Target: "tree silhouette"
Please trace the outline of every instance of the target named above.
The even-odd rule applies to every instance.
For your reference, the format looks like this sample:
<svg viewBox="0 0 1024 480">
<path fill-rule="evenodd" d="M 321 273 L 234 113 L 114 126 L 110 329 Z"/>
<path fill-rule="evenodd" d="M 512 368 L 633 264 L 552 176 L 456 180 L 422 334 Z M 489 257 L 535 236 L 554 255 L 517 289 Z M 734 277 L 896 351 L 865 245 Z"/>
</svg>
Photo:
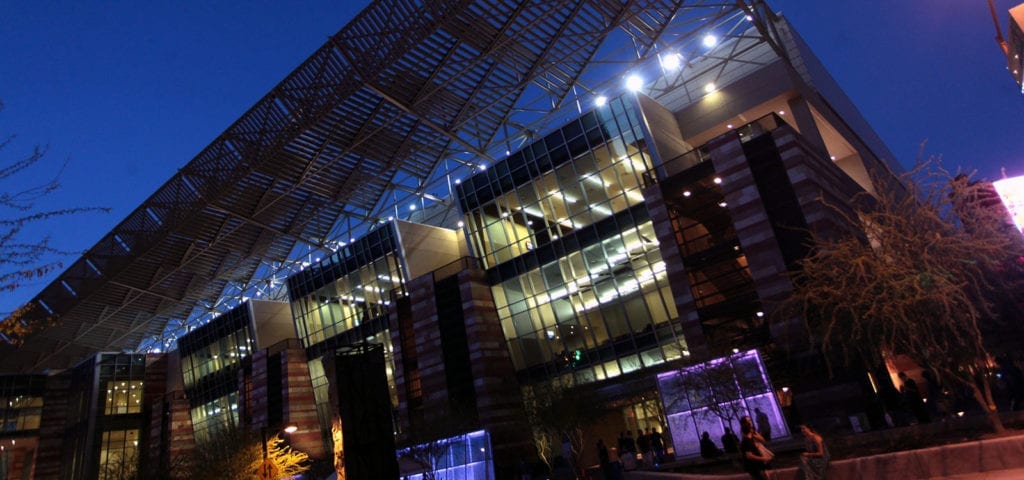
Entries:
<svg viewBox="0 0 1024 480">
<path fill-rule="evenodd" d="M 994 299 L 1012 288 L 1006 269 L 1019 269 L 1020 243 L 1004 233 L 993 207 L 979 203 L 979 190 L 986 184 L 959 180 L 935 162 L 925 162 L 901 178 L 905 189 L 890 184 L 873 195 L 865 193 L 854 199 L 853 210 L 836 205 L 827 205 L 854 228 L 845 234 L 828 238 L 814 232 L 812 254 L 800 263 L 801 270 L 795 274 L 796 293 L 775 312 L 788 317 L 801 315 L 810 334 L 829 352 L 840 352 L 846 360 L 875 357 L 879 354 L 905 355 L 921 366 L 935 372 L 943 385 L 969 390 L 997 432 L 1004 430 L 993 401 L 989 380 L 992 364 L 982 333 L 985 326 L 999 318 Z"/>
<path fill-rule="evenodd" d="M 63 267 L 59 258 L 77 253 L 58 248 L 53 246 L 48 235 L 38 239 L 28 232 L 29 228 L 53 219 L 88 212 L 109 212 L 107 208 L 85 207 L 62 208 L 49 210 L 37 208 L 37 202 L 60 188 L 60 170 L 49 180 L 39 181 L 30 174 L 29 170 L 43 160 L 48 148 L 36 145 L 29 154 L 18 155 L 14 160 L 0 162 L 0 293 L 10 293 Z M 17 346 L 31 332 L 51 324 L 52 319 L 43 314 L 39 307 L 30 303 L 9 312 L 0 312 L 0 337 Z M 11 135 L 0 141 L 0 151 L 10 147 L 16 136 Z M 0 101 L 0 112 L 4 107 Z"/>
<path fill-rule="evenodd" d="M 566 459 L 573 468 L 576 475 L 581 475 L 584 468 L 582 459 L 588 437 L 588 426 L 602 414 L 601 406 L 579 389 L 550 385 L 535 385 L 524 389 L 523 396 L 527 418 L 533 430 L 535 446 L 542 461 L 551 469 L 552 453 L 555 445 L 564 444 L 563 439 L 568 440 L 570 451 L 565 453 Z"/>
</svg>

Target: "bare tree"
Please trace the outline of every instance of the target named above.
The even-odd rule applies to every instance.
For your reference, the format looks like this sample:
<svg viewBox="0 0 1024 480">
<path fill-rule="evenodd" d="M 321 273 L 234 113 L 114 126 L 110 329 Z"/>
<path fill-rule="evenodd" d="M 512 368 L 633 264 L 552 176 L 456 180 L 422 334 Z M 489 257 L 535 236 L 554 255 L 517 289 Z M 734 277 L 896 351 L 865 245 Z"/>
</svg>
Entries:
<svg viewBox="0 0 1024 480">
<path fill-rule="evenodd" d="M 669 410 L 676 408 L 678 404 L 689 404 L 689 408 L 702 408 L 719 419 L 725 424 L 736 428 L 741 417 L 750 413 L 742 400 L 745 395 L 764 392 L 767 388 L 758 367 L 740 361 L 746 353 L 734 353 L 727 356 L 706 362 L 683 367 L 670 379 L 671 385 L 662 384 L 662 388 L 669 387 L 666 391 Z"/>
<path fill-rule="evenodd" d="M 410 423 L 408 431 L 404 432 L 401 441 L 404 447 L 397 450 L 400 461 L 411 463 L 417 472 L 422 474 L 424 480 L 435 480 L 438 471 L 444 464 L 444 458 L 450 454 L 452 448 L 457 448 L 462 444 L 452 439 L 458 435 L 467 433 L 478 428 L 478 423 L 472 413 L 466 409 L 454 407 L 444 407 L 431 412 L 429 416 L 416 416 Z"/>
<path fill-rule="evenodd" d="M 849 224 L 860 227 L 839 238 L 825 238 L 814 233 L 812 254 L 801 262 L 801 270 L 795 275 L 796 292 L 776 313 L 787 316 L 800 315 L 812 336 L 821 343 L 825 352 L 840 352 L 847 360 L 877 356 L 864 348 L 878 348 L 881 354 L 901 354 L 936 373 L 941 384 L 966 388 L 986 413 L 994 431 L 1003 430 L 992 396 L 989 378 L 991 359 L 984 342 L 981 325 L 999 316 L 993 307 L 993 293 L 1006 288 L 1001 270 L 1015 265 L 1013 260 L 1020 257 L 1019 247 L 1010 235 L 992 233 L 1002 222 L 981 221 L 981 217 L 966 218 L 966 211 L 980 215 L 985 206 L 976 203 L 983 183 L 960 181 L 935 162 L 926 162 L 902 178 L 904 188 L 880 188 L 875 195 L 864 194 L 855 199 L 853 211 L 837 205 L 828 205 Z"/>
<path fill-rule="evenodd" d="M 534 444 L 542 461 L 551 469 L 553 445 L 568 445 L 570 451 L 563 452 L 576 475 L 582 475 L 584 468 L 582 457 L 584 453 L 589 424 L 602 414 L 600 405 L 578 388 L 574 388 L 546 385 L 536 385 L 524 389 L 524 404 L 528 420 L 534 432 Z"/>
<path fill-rule="evenodd" d="M 61 257 L 77 253 L 52 246 L 50 237 L 33 238 L 26 230 L 52 219 L 88 212 L 109 212 L 107 208 L 85 207 L 66 208 L 49 210 L 37 208 L 37 202 L 60 188 L 60 169 L 51 179 L 40 182 L 29 174 L 29 170 L 43 160 L 48 148 L 36 145 L 29 154 L 20 155 L 12 161 L 0 161 L 0 292 L 12 292 L 62 267 Z M 20 344 L 26 335 L 39 328 L 50 325 L 52 320 L 41 313 L 41 309 L 30 303 L 9 312 L 0 312 L 0 335 L 12 344 Z M 12 135 L 0 140 L 0 151 L 10 146 L 15 137 Z M 4 107 L 0 101 L 0 112 Z"/>
</svg>

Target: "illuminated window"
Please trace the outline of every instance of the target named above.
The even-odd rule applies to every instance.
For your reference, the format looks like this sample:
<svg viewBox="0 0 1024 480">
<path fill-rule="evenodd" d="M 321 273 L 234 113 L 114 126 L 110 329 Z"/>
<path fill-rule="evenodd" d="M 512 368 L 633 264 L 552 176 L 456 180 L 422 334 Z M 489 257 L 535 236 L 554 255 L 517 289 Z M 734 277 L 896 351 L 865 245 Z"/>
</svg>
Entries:
<svg viewBox="0 0 1024 480">
<path fill-rule="evenodd" d="M 138 459 L 139 429 L 119 430 L 103 432 L 100 448 L 99 467 L 99 480 L 113 480 L 127 478 L 135 478 L 137 474 L 139 458 Z"/>
<path fill-rule="evenodd" d="M 114 380 L 105 382 L 106 391 L 104 413 L 107 415 L 113 415 L 138 413 L 142 412 L 143 380 Z"/>
</svg>

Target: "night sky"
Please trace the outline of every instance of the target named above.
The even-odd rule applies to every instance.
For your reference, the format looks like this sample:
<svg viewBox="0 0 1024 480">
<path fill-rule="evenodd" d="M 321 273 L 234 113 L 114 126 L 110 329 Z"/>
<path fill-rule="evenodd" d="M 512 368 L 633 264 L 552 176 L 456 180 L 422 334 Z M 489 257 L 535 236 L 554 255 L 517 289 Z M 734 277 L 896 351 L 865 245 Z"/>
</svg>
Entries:
<svg viewBox="0 0 1024 480">
<path fill-rule="evenodd" d="M 0 136 L 18 135 L 0 154 L 3 165 L 29 153 L 35 144 L 50 145 L 46 160 L 30 173 L 42 181 L 67 164 L 62 173 L 63 188 L 40 203 L 39 207 L 110 206 L 112 213 L 80 215 L 45 224 L 37 235 L 50 235 L 55 246 L 71 250 L 87 250 L 356 14 L 364 1 L 218 2 L 20 2 L 0 5 L 0 91 Z M 945 166 L 978 171 L 978 178 L 999 179 L 1002 166 L 1010 176 L 1024 175 L 1024 158 L 1019 145 L 1024 132 L 1024 101 L 994 40 L 995 31 L 985 2 L 956 0 L 901 1 L 883 0 L 769 0 L 770 5 L 789 19 L 904 166 L 914 165 L 922 141 L 927 140 L 925 155 L 942 155 Z M 31 298 L 53 278 L 46 278 L 0 298 L 0 311 L 8 311 Z M 1007 28 L 1006 10 L 1021 0 L 996 1 L 1004 36 Z M 19 184 L 0 183 L 1 192 L 29 185 L 31 176 L 24 176 Z"/>
</svg>

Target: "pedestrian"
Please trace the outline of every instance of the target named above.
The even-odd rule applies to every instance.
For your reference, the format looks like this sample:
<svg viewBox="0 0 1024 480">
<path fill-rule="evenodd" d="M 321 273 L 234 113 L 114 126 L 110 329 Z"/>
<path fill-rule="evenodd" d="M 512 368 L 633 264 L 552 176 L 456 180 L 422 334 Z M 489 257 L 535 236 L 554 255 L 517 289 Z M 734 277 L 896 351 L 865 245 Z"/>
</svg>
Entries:
<svg viewBox="0 0 1024 480">
<path fill-rule="evenodd" d="M 1002 356 L 997 358 L 996 361 L 999 367 L 998 373 L 1006 387 L 1007 394 L 1009 398 L 1009 407 L 1010 411 L 1014 411 L 1024 408 L 1024 378 L 1024 374 L 1009 357 Z"/>
<path fill-rule="evenodd" d="M 609 473 L 605 478 L 608 480 L 621 480 L 622 474 L 622 465 L 620 457 L 618 453 L 618 448 L 613 447 L 609 449 L 609 465 L 610 463 Z"/>
<path fill-rule="evenodd" d="M 652 427 L 649 437 L 652 450 L 654 454 L 655 466 L 661 465 L 664 461 L 665 448 L 664 439 L 657 427 Z"/>
<path fill-rule="evenodd" d="M 636 442 L 638 457 L 637 455 L 638 463 L 638 467 L 645 467 L 651 464 L 650 459 L 650 444 L 649 437 L 644 433 L 642 429 L 637 429 L 637 435 Z"/>
<path fill-rule="evenodd" d="M 611 465 L 609 451 L 602 439 L 598 439 L 596 446 L 598 455 L 600 468 L 605 478 L 610 478 L 610 469 Z"/>
<path fill-rule="evenodd" d="M 760 455 L 760 456 L 766 458 L 766 468 L 770 470 L 771 466 L 770 463 L 774 457 L 774 453 L 765 445 L 765 439 L 756 429 L 750 416 L 745 416 L 740 419 L 741 427 L 741 431 L 745 435 L 748 430 Z"/>
<path fill-rule="evenodd" d="M 800 426 L 800 430 L 805 439 L 805 452 L 801 453 L 799 469 L 801 476 L 804 480 L 823 480 L 829 464 L 830 457 L 829 452 L 820 434 L 815 431 L 811 426 L 804 424 Z"/>
<path fill-rule="evenodd" d="M 710 437 L 709 432 L 705 431 L 702 435 L 700 441 L 700 453 L 702 458 L 707 459 L 712 459 L 717 458 L 722 455 L 722 451 L 717 446 Z"/>
<path fill-rule="evenodd" d="M 934 375 L 930 370 L 924 370 L 921 374 L 925 384 L 925 391 L 927 395 L 927 407 L 930 417 L 934 419 L 942 419 L 949 415 L 949 408 L 948 401 L 943 388 Z"/>
<path fill-rule="evenodd" d="M 924 404 L 920 390 L 915 380 L 907 376 L 905 372 L 899 372 L 898 376 L 902 383 L 900 391 L 909 410 L 912 412 L 918 423 L 922 424 L 931 422 L 929 416 Z"/>
<path fill-rule="evenodd" d="M 739 439 L 729 427 L 725 427 L 725 431 L 721 438 L 723 449 L 726 454 L 736 454 L 739 450 Z"/>
<path fill-rule="evenodd" d="M 622 464 L 622 469 L 628 471 L 636 468 L 636 446 L 635 441 L 632 436 L 632 432 L 628 430 L 624 432 L 623 447 L 620 453 L 620 460 Z"/>
<path fill-rule="evenodd" d="M 768 417 L 765 413 L 758 408 L 755 408 L 755 416 L 757 424 L 757 431 L 763 436 L 765 443 L 771 440 L 772 427 Z"/>
<path fill-rule="evenodd" d="M 768 480 L 767 471 L 768 463 L 772 458 L 762 454 L 758 446 L 759 441 L 755 437 L 760 437 L 753 427 L 752 422 L 747 423 L 743 423 L 741 428 L 742 438 L 740 445 L 740 451 L 742 455 L 742 461 L 744 470 L 748 473 L 753 480 Z"/>
</svg>

